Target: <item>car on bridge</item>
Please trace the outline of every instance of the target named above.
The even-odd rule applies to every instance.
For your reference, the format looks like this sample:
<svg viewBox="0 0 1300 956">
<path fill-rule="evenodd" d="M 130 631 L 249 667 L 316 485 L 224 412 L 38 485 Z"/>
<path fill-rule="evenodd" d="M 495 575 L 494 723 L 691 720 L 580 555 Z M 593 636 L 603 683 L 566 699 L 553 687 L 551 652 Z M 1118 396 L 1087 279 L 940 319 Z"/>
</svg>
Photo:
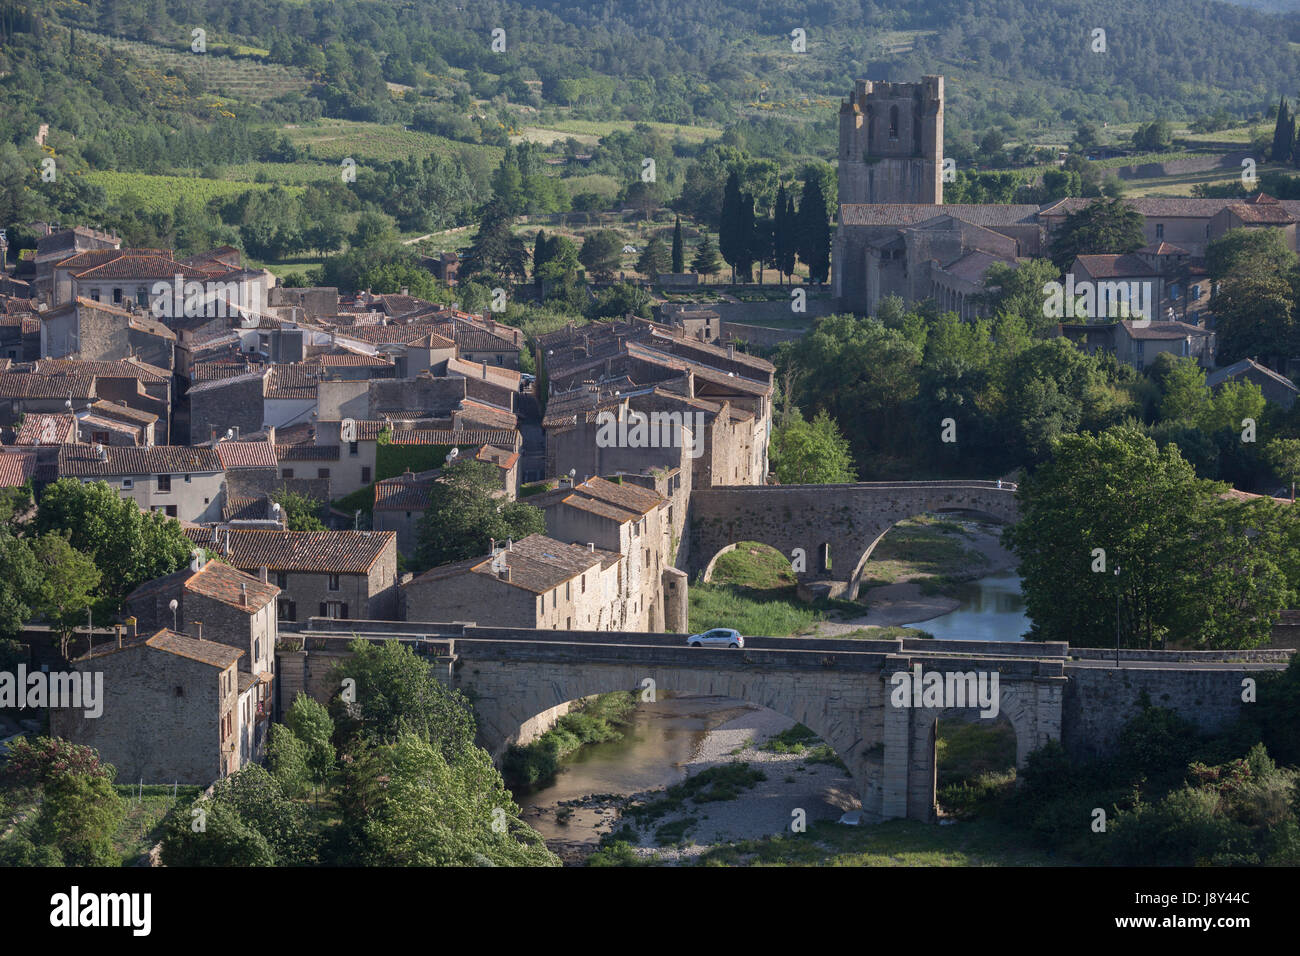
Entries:
<svg viewBox="0 0 1300 956">
<path fill-rule="evenodd" d="M 691 635 L 687 641 L 689 647 L 723 646 L 734 648 L 744 648 L 744 639 L 736 629 L 716 628 L 702 633 Z"/>
</svg>

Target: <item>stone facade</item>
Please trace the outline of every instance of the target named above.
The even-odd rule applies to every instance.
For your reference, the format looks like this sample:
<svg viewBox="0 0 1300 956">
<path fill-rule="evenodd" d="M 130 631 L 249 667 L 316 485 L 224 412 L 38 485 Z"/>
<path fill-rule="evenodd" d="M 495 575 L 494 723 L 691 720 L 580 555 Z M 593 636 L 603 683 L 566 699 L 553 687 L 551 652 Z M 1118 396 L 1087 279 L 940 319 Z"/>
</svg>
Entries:
<svg viewBox="0 0 1300 956">
<path fill-rule="evenodd" d="M 838 179 L 839 203 L 942 203 L 943 115 L 944 77 L 927 75 L 918 83 L 893 83 L 858 80 L 847 101 L 841 105 L 839 123 Z"/>
<path fill-rule="evenodd" d="M 101 716 L 88 719 L 81 710 L 57 709 L 51 711 L 51 734 L 97 749 L 103 759 L 117 767 L 119 782 L 178 783 L 205 786 L 241 767 L 238 661 L 241 652 L 223 645 L 164 632 L 147 640 L 96 651 L 73 664 L 80 672 L 102 672 L 105 699 Z"/>
</svg>

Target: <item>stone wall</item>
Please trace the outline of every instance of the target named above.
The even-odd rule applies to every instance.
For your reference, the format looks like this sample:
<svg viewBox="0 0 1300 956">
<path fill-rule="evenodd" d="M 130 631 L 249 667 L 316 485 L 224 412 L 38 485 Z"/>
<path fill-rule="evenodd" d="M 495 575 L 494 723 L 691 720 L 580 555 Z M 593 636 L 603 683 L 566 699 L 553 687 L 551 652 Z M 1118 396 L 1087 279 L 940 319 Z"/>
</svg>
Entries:
<svg viewBox="0 0 1300 956">
<path fill-rule="evenodd" d="M 1144 691 L 1152 705 L 1171 709 L 1207 733 L 1219 729 L 1236 717 L 1242 706 L 1243 678 L 1259 676 L 1259 670 L 1239 669 L 1184 669 L 1143 668 L 1132 664 L 1119 668 L 1067 665 L 1066 674 L 1069 679 L 1063 700 L 1062 723 L 1062 743 L 1071 754 L 1081 757 L 1101 757 L 1112 751 L 1125 724 L 1140 713 Z"/>
</svg>

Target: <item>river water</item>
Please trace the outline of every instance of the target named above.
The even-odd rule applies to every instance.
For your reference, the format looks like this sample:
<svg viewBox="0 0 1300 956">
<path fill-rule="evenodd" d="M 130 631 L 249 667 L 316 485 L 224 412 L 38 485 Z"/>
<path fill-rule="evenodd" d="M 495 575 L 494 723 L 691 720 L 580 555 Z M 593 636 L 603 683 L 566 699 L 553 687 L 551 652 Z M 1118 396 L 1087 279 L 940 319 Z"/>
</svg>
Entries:
<svg viewBox="0 0 1300 956">
<path fill-rule="evenodd" d="M 1014 571 L 1006 571 L 961 585 L 956 595 L 961 602 L 958 608 L 944 615 L 908 625 L 930 633 L 935 639 L 997 641 L 1020 641 L 1033 624 L 1025 613 L 1020 578 Z"/>
<path fill-rule="evenodd" d="M 555 780 L 531 792 L 515 792 L 515 801 L 521 806 L 523 819 L 540 832 L 552 850 L 569 860 L 579 851 L 590 850 L 611 827 L 617 812 L 601 807 L 574 807 L 567 823 L 557 822 L 556 813 L 562 803 L 595 795 L 630 794 L 676 784 L 686 777 L 685 765 L 698 754 L 709 731 L 746 712 L 758 709 L 754 705 L 724 697 L 674 697 L 661 693 L 655 703 L 640 703 L 631 713 L 620 740 L 585 746 L 565 761 Z"/>
</svg>

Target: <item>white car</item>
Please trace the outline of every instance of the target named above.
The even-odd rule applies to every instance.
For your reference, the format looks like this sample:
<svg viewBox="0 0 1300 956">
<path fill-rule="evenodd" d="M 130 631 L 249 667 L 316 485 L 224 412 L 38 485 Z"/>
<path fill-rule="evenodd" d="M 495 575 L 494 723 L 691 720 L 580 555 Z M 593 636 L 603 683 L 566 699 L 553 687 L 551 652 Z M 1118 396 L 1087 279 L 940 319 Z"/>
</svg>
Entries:
<svg viewBox="0 0 1300 956">
<path fill-rule="evenodd" d="M 686 643 L 691 647 L 718 646 L 725 646 L 733 648 L 744 648 L 744 639 L 736 629 L 716 628 L 700 634 L 691 635 Z"/>
</svg>

